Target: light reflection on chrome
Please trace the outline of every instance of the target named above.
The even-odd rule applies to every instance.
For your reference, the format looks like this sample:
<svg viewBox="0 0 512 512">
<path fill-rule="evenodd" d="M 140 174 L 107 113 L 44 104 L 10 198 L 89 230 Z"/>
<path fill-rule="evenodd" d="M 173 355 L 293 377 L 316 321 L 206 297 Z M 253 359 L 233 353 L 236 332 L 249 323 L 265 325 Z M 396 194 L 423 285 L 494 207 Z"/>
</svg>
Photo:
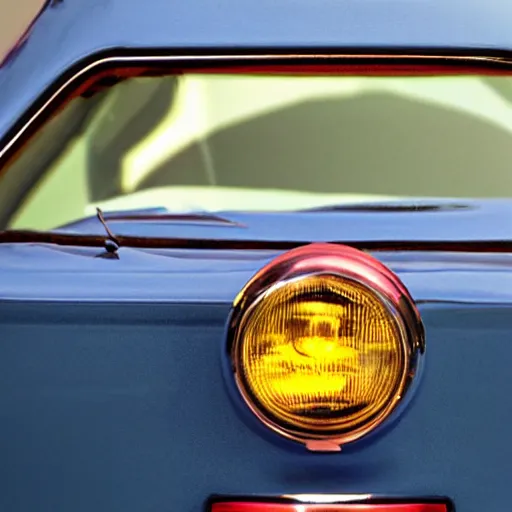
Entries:
<svg viewBox="0 0 512 512">
<path fill-rule="evenodd" d="M 363 501 L 371 499 L 374 495 L 370 494 L 331 494 L 333 495 L 325 494 L 298 494 L 294 495 L 282 495 L 282 499 L 288 499 L 304 503 L 323 503 L 321 504 L 341 503 L 357 501 Z"/>
</svg>

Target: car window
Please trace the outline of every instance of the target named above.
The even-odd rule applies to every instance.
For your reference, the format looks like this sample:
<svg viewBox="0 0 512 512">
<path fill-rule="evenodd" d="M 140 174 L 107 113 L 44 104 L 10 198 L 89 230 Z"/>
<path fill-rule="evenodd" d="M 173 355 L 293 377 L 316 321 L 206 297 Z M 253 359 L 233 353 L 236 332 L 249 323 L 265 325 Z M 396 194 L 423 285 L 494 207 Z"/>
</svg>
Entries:
<svg viewBox="0 0 512 512">
<path fill-rule="evenodd" d="M 94 98 L 75 100 L 85 106 L 72 137 L 51 137 L 60 148 L 35 181 L 9 222 L 12 227 L 51 228 L 84 216 L 97 204 L 118 208 L 138 206 L 167 206 L 174 210 L 245 209 L 256 210 L 337 201 L 369 200 L 385 197 L 511 197 L 512 177 L 508 163 L 512 138 L 512 80 L 507 77 L 452 76 L 448 77 L 244 76 L 206 74 L 128 79 Z"/>
</svg>

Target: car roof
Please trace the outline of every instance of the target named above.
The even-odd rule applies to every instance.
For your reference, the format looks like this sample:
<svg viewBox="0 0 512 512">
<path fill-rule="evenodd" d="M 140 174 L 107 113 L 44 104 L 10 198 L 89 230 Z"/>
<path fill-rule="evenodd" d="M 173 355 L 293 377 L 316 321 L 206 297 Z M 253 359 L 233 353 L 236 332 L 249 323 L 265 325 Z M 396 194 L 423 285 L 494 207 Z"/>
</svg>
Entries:
<svg viewBox="0 0 512 512">
<path fill-rule="evenodd" d="M 150 49 L 155 48 L 228 50 L 233 48 L 274 49 L 327 49 L 403 48 L 512 50 L 512 34 L 509 21 L 512 17 L 512 3 L 499 0 L 183 0 L 52 0 L 37 21 L 27 41 L 0 70 L 0 95 L 2 102 L 0 113 L 0 141 L 13 123 L 59 75 L 86 57 L 104 51 L 120 48 Z"/>
</svg>

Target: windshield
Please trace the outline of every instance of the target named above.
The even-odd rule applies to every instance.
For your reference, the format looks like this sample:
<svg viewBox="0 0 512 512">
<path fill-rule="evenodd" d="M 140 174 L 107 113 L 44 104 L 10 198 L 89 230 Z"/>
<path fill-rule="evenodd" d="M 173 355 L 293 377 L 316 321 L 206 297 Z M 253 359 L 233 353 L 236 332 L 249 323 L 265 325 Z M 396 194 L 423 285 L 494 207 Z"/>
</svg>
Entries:
<svg viewBox="0 0 512 512">
<path fill-rule="evenodd" d="M 0 192 L 12 187 L 20 198 L 10 214 L 8 225 L 15 228 L 49 229 L 94 213 L 96 205 L 106 210 L 165 207 L 173 212 L 247 210 L 291 210 L 340 204 L 421 198 L 511 197 L 512 181 L 509 159 L 512 136 L 512 78 L 467 76 L 419 77 L 276 76 L 192 75 L 131 78 L 89 97 L 75 98 L 34 137 L 0 180 Z"/>
</svg>

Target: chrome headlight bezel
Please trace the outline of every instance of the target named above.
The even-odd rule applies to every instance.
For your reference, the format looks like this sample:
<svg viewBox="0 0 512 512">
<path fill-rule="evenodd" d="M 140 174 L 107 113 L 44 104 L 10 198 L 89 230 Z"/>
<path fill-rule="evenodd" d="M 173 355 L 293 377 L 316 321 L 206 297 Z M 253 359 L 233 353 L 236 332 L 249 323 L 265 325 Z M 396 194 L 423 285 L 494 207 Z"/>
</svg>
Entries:
<svg viewBox="0 0 512 512">
<path fill-rule="evenodd" d="M 237 392 L 246 406 L 262 424 L 281 436 L 305 445 L 309 450 L 331 451 L 358 440 L 372 432 L 403 407 L 417 377 L 425 347 L 424 328 L 418 311 L 411 296 L 399 278 L 388 268 L 370 255 L 346 246 L 331 244 L 311 244 L 284 253 L 262 268 L 246 285 L 235 299 L 229 318 L 227 336 L 227 352 Z M 364 287 L 379 300 L 396 323 L 400 336 L 404 364 L 397 389 L 393 391 L 392 398 L 369 420 L 354 430 L 327 431 L 311 428 L 297 428 L 278 419 L 264 407 L 245 381 L 241 357 L 244 327 L 255 309 L 279 288 L 312 276 L 334 275 Z"/>
</svg>

